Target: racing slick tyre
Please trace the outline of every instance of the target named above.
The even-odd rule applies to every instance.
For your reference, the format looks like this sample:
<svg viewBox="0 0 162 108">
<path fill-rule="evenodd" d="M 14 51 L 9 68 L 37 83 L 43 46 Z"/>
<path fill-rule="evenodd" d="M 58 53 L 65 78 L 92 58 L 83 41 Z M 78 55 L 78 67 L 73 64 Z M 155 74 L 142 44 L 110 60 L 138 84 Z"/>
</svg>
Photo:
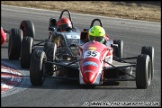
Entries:
<svg viewBox="0 0 162 108">
<path fill-rule="evenodd" d="M 33 38 L 29 37 L 24 37 L 21 45 L 21 50 L 20 59 L 20 63 L 22 68 L 29 68 L 30 64 L 30 61 L 32 52 L 33 42 Z"/>
<path fill-rule="evenodd" d="M 43 85 L 45 79 L 44 72 L 44 63 L 45 65 L 44 61 L 48 60 L 47 59 L 45 52 L 41 50 L 35 50 L 32 54 L 30 64 L 30 78 L 31 84 L 35 86 L 39 86 Z"/>
<path fill-rule="evenodd" d="M 149 87 L 151 83 L 151 68 L 150 70 L 151 66 L 151 61 L 149 56 L 145 54 L 140 54 L 142 55 L 139 55 L 137 59 L 136 72 L 136 85 L 138 89 L 147 89 L 148 85 Z"/>
<path fill-rule="evenodd" d="M 119 58 L 123 58 L 123 50 L 124 46 L 123 48 L 124 44 L 122 40 L 113 40 L 113 43 L 118 45 L 118 47 L 114 47 L 113 50 L 114 48 L 114 54 L 113 55 Z"/>
<path fill-rule="evenodd" d="M 23 37 L 23 33 L 21 29 L 18 29 L 12 28 L 10 32 L 9 38 L 8 51 L 8 56 L 10 60 L 18 60 L 20 56 L 21 44 Z"/>
<path fill-rule="evenodd" d="M 44 49 L 43 49 L 46 54 L 47 58 L 47 60 L 53 62 L 55 60 L 55 56 L 57 48 L 57 47 L 56 43 L 50 42 L 51 41 L 46 41 L 44 45 Z M 53 74 L 54 69 L 56 66 L 50 63 L 51 64 L 47 63 L 46 64 L 46 68 L 47 66 L 46 70 L 47 68 L 46 73 L 50 76 L 54 75 Z"/>
<path fill-rule="evenodd" d="M 28 36 L 33 38 L 34 40 L 35 34 L 35 28 L 33 22 L 32 22 L 29 20 L 25 20 L 23 21 L 22 21 L 20 25 L 20 29 L 22 29 L 23 33 L 23 37 Z"/>
<path fill-rule="evenodd" d="M 154 77 L 154 47 L 148 46 L 143 46 L 141 50 L 141 54 L 145 54 L 150 56 L 151 62 L 151 79 L 155 78 Z"/>
</svg>

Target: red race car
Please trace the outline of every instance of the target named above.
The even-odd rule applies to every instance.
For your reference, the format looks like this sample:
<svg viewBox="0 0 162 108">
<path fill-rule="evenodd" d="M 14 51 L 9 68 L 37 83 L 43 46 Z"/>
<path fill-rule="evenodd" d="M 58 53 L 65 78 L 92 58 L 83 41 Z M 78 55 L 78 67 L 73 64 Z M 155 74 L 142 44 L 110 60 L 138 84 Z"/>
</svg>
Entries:
<svg viewBox="0 0 162 108">
<path fill-rule="evenodd" d="M 7 39 L 7 35 L 2 27 L 1 28 L 1 45 L 5 43 Z"/>
<path fill-rule="evenodd" d="M 150 85 L 154 75 L 154 47 L 150 46 L 143 46 L 141 49 L 141 54 L 140 54 L 135 57 L 130 57 L 124 58 L 123 56 L 123 52 L 124 48 L 123 45 L 123 41 L 119 40 L 107 40 L 105 44 L 103 44 L 99 42 L 94 40 L 86 42 L 87 35 L 85 35 L 80 37 L 80 39 L 84 42 L 81 44 L 70 44 L 66 50 L 72 52 L 73 54 L 73 49 L 78 49 L 78 53 L 74 53 L 75 56 L 69 56 L 63 55 L 59 58 L 57 50 L 56 51 L 57 47 L 55 47 L 51 50 L 54 50 L 54 62 L 51 61 L 47 59 L 47 56 L 45 52 L 39 49 L 34 51 L 31 57 L 30 72 L 30 80 L 32 85 L 42 85 L 46 76 L 48 76 L 49 71 L 47 70 L 50 64 L 51 66 L 51 63 L 54 67 L 54 71 L 50 71 L 51 73 L 55 73 L 52 77 L 56 78 L 65 79 L 75 80 L 79 82 L 79 84 L 84 85 L 100 85 L 104 83 L 104 82 L 115 81 L 136 81 L 136 84 L 137 88 L 142 89 L 146 89 Z M 100 22 L 100 26 L 102 26 L 102 22 L 98 19 L 94 19 L 91 24 L 90 29 L 93 25 L 94 20 L 95 21 L 99 21 Z M 137 59 L 136 62 L 132 62 L 128 61 L 131 59 Z M 60 52 L 59 55 L 61 55 Z M 55 45 L 56 46 L 56 42 Z"/>
</svg>

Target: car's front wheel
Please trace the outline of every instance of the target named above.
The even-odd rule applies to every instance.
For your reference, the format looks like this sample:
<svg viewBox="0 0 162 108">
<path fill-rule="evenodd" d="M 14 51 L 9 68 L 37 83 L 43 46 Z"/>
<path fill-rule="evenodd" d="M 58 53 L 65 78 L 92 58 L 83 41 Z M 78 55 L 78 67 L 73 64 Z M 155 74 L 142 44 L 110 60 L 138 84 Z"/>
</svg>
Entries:
<svg viewBox="0 0 162 108">
<path fill-rule="evenodd" d="M 45 77 L 44 73 L 45 69 L 44 70 L 45 66 L 45 62 L 47 59 L 45 52 L 41 50 L 34 50 L 34 53 L 33 51 L 30 63 L 30 80 L 32 85 L 39 86 L 43 84 L 45 79 Z"/>
<path fill-rule="evenodd" d="M 150 87 L 151 81 L 151 64 L 150 57 L 149 56 L 145 54 L 140 54 L 142 55 L 139 55 L 137 59 L 136 70 L 136 84 L 137 88 L 142 89 L 147 89 L 148 87 L 149 85 Z"/>
<path fill-rule="evenodd" d="M 149 56 L 151 60 L 151 72 L 152 76 L 151 74 L 152 78 L 150 79 L 153 79 L 154 75 L 154 47 L 148 46 L 143 46 L 141 50 L 141 54 L 144 54 L 149 55 Z"/>
</svg>

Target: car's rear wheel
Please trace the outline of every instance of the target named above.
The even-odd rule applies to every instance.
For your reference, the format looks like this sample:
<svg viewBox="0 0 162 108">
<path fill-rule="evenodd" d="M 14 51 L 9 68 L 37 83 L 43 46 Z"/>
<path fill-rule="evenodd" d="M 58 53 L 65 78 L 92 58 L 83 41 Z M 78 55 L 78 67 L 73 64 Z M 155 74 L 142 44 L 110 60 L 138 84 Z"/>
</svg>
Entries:
<svg viewBox="0 0 162 108">
<path fill-rule="evenodd" d="M 150 87 L 151 81 L 151 71 L 150 67 L 151 69 L 151 64 L 150 57 L 149 56 L 145 54 L 140 54 L 142 55 L 139 55 L 137 59 L 136 70 L 136 85 L 138 89 L 147 89 L 148 87 L 149 85 Z"/>
<path fill-rule="evenodd" d="M 32 21 L 28 20 L 23 20 L 25 21 L 22 21 L 20 25 L 20 29 L 22 29 L 23 33 L 23 37 L 28 36 L 33 38 L 34 40 L 35 34 L 35 30 L 34 23 Z"/>
<path fill-rule="evenodd" d="M 113 50 L 114 48 L 114 54 L 113 55 L 119 58 L 123 58 L 123 54 L 124 42 L 121 40 L 113 40 L 113 43 L 118 45 L 118 47 L 114 47 Z"/>
<path fill-rule="evenodd" d="M 32 52 L 33 42 L 33 38 L 26 36 L 28 37 L 24 37 L 22 43 L 21 52 L 20 59 L 20 63 L 22 68 L 29 68 L 30 64 L 30 61 Z"/>
<path fill-rule="evenodd" d="M 23 33 L 21 29 L 18 29 L 12 28 L 10 32 L 9 38 L 8 51 L 8 56 L 10 60 L 18 60 L 20 56 L 21 44 L 23 37 Z"/>
<path fill-rule="evenodd" d="M 124 57 L 123 48 L 124 50 L 124 44 L 123 40 L 113 40 L 113 43 L 119 45 L 115 47 L 113 47 L 114 51 L 113 53 L 114 57 L 114 60 L 121 61 L 121 60 L 119 59 Z M 130 67 L 126 67 L 126 68 L 119 70 L 119 76 L 123 76 L 122 77 L 124 76 L 127 80 L 128 79 L 130 78 L 131 77 L 126 74 L 130 74 L 131 76 L 132 72 L 132 68 Z M 118 58 L 115 58 L 116 57 Z"/>
<path fill-rule="evenodd" d="M 31 58 L 30 67 L 30 80 L 32 85 L 39 86 L 43 84 L 45 79 L 44 70 L 45 70 L 44 68 L 45 62 L 47 59 L 45 52 L 41 50 L 35 50 L 32 54 Z"/>
<path fill-rule="evenodd" d="M 44 45 L 44 49 L 43 49 L 46 54 L 47 58 L 47 60 L 53 62 L 55 60 L 55 56 L 57 48 L 56 44 L 52 42 L 48 41 L 46 41 Z M 51 76 L 53 75 L 54 68 L 56 68 L 56 66 L 50 63 L 46 63 L 46 68 L 47 66 L 46 71 L 46 73 Z"/>
</svg>

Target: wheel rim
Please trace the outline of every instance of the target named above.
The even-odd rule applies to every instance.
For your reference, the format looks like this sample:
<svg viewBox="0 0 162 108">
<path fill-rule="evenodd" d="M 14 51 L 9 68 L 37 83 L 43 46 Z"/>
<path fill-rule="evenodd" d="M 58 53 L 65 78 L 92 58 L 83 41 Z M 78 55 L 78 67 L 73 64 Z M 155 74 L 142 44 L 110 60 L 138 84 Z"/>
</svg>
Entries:
<svg viewBox="0 0 162 108">
<path fill-rule="evenodd" d="M 149 62 L 148 65 L 148 85 L 152 84 L 151 83 L 151 62 Z"/>
<path fill-rule="evenodd" d="M 42 82 L 44 82 L 46 74 L 45 73 L 45 59 L 44 57 L 42 64 L 43 62 L 42 66 L 43 70 L 42 68 Z"/>
</svg>

